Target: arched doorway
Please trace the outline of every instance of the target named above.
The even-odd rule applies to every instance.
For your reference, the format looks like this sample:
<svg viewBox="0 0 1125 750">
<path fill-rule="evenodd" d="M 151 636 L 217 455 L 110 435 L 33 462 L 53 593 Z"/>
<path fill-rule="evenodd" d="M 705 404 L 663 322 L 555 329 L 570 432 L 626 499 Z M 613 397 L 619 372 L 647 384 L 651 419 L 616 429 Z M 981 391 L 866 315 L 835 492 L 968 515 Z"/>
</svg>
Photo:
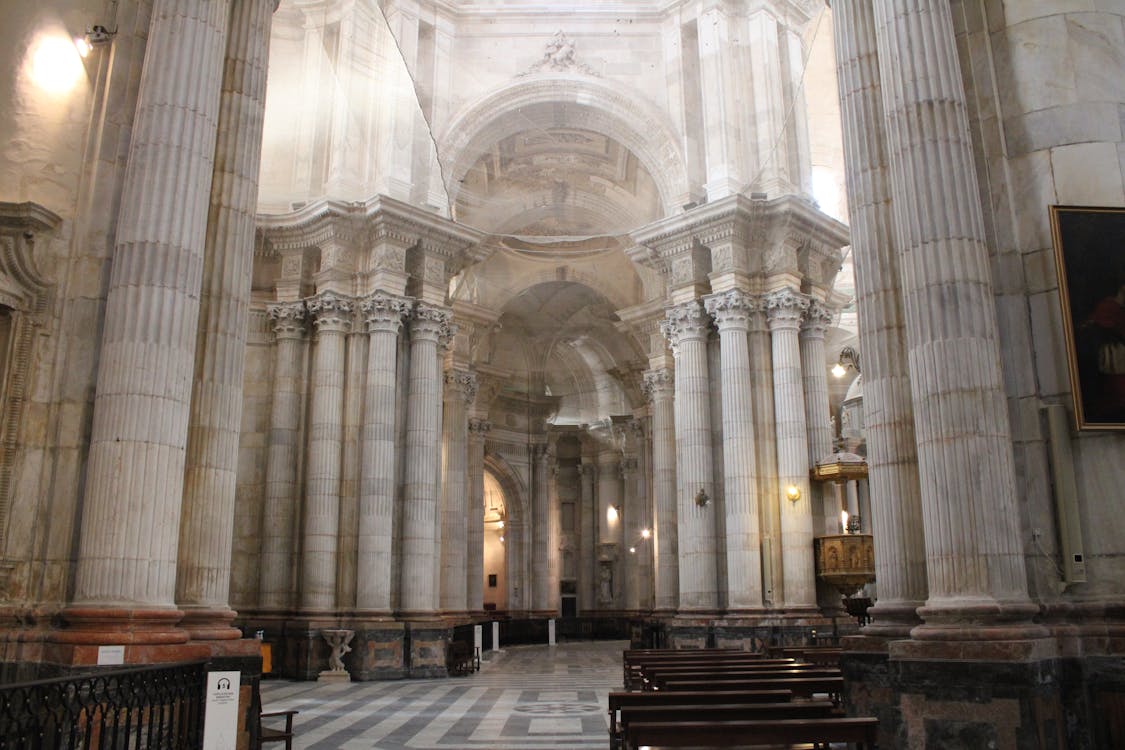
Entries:
<svg viewBox="0 0 1125 750">
<path fill-rule="evenodd" d="M 508 520 L 507 505 L 501 484 L 491 472 L 484 472 L 484 505 L 483 564 L 483 602 L 486 611 L 506 611 L 508 607 L 508 586 L 509 582 L 506 529 Z"/>
</svg>

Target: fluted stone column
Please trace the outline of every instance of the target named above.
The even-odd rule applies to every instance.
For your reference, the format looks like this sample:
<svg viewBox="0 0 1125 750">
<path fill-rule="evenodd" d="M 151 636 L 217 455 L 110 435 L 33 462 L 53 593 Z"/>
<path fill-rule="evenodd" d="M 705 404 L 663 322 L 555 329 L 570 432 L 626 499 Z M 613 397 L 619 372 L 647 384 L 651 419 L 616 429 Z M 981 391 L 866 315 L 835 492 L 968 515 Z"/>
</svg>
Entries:
<svg viewBox="0 0 1125 750">
<path fill-rule="evenodd" d="M 639 464 L 635 456 L 625 455 L 619 465 L 623 490 L 623 511 L 619 521 L 621 553 L 618 569 L 619 576 L 623 583 L 620 601 L 625 609 L 635 611 L 640 607 L 639 592 L 639 563 L 636 552 L 628 551 L 635 548 L 634 538 L 639 528 L 639 522 L 642 517 L 639 507 L 637 485 Z"/>
<path fill-rule="evenodd" d="M 552 440 L 549 447 L 548 480 L 548 541 L 546 549 L 547 559 L 547 610 L 556 617 L 560 608 L 560 578 L 562 562 L 561 557 L 561 503 L 559 495 L 559 487 L 561 472 L 557 457 L 556 442 Z"/>
<path fill-rule="evenodd" d="M 272 305 L 267 312 L 273 321 L 276 343 L 274 382 L 266 472 L 265 496 L 262 519 L 259 579 L 259 607 L 269 610 L 283 610 L 293 606 L 291 577 L 297 496 L 297 469 L 299 461 L 299 440 L 304 388 L 303 379 L 306 342 L 306 311 L 304 301 Z"/>
<path fill-rule="evenodd" d="M 747 334 L 750 314 L 757 302 L 743 291 L 732 290 L 706 298 L 706 309 L 715 319 L 720 335 L 724 472 L 726 519 L 726 564 L 729 611 L 758 609 L 762 607 L 762 583 L 757 493 L 758 473 L 755 449 L 755 434 L 750 385 L 750 366 Z"/>
<path fill-rule="evenodd" d="M 809 305 L 808 298 L 785 288 L 766 297 L 772 343 L 779 493 L 775 500 L 780 506 L 784 601 L 785 609 L 812 607 L 816 606 L 816 594 L 813 549 L 813 519 L 810 499 L 807 435 L 798 333 L 803 315 Z M 788 487 L 796 487 L 801 497 L 794 502 L 786 497 Z"/>
<path fill-rule="evenodd" d="M 668 368 L 647 371 L 644 376 L 644 389 L 650 400 L 652 419 L 653 506 L 655 511 L 654 536 L 655 561 L 654 608 L 660 612 L 673 612 L 678 604 L 678 579 L 679 569 L 677 555 L 676 460 L 675 427 L 673 417 L 674 375 Z"/>
<path fill-rule="evenodd" d="M 396 408 L 398 339 L 404 316 L 409 314 L 413 304 L 410 300 L 377 291 L 359 303 L 369 334 L 366 365 L 366 387 L 362 420 L 358 534 L 357 539 L 356 605 L 359 610 L 385 615 L 391 612 L 391 580 L 394 515 L 396 450 Z"/>
<path fill-rule="evenodd" d="M 441 376 L 437 357 L 439 342 L 448 330 L 452 311 L 420 302 L 414 309 L 410 323 L 411 341 L 407 419 L 400 597 L 402 612 L 408 616 L 433 615 L 438 607 L 438 594 L 434 586 L 437 562 L 434 558 L 438 503 L 437 471 L 439 466 L 440 434 L 439 412 L 442 397 Z"/>
<path fill-rule="evenodd" d="M 581 611 L 587 612 L 595 608 L 597 604 L 598 569 L 596 535 L 597 524 L 596 479 L 597 466 L 584 456 L 580 469 L 580 485 L 581 531 L 579 543 L 579 552 L 581 563 L 579 593 L 579 607 Z"/>
<path fill-rule="evenodd" d="M 779 483 L 777 475 L 776 426 L 773 384 L 772 347 L 764 300 L 758 297 L 748 315 L 748 341 L 750 361 L 751 399 L 755 422 L 755 451 L 759 473 L 757 487 L 759 509 L 763 604 L 768 607 L 780 604 L 783 598 L 780 504 L 775 500 L 779 495 Z"/>
<path fill-rule="evenodd" d="M 898 290 L 898 261 L 892 214 L 881 90 L 872 4 L 864 0 L 833 0 L 833 16 L 852 245 L 855 270 L 859 335 L 862 346 L 865 433 L 872 512 L 863 521 L 874 537 L 878 599 L 869 612 L 873 622 L 865 627 L 865 633 L 904 637 L 919 620 L 915 611 L 926 599 L 925 545 L 902 303 Z"/>
<path fill-rule="evenodd" d="M 241 632 L 229 626 L 235 614 L 228 605 L 239 435 L 241 430 L 243 365 L 245 354 L 257 195 L 271 19 L 276 0 L 233 0 L 220 104 L 220 115 L 205 248 L 195 372 L 189 424 L 177 578 L 176 603 L 186 613 L 181 625 L 195 638 L 238 638 Z"/>
<path fill-rule="evenodd" d="M 696 498 L 714 498 L 710 397 L 707 356 L 707 341 L 710 330 L 710 319 L 699 301 L 692 300 L 669 309 L 661 329 L 672 345 L 675 362 L 675 432 L 679 450 L 677 458 L 677 509 L 679 557 L 679 611 L 715 611 L 718 606 L 718 580 L 715 511 L 711 500 L 702 505 Z"/>
<path fill-rule="evenodd" d="M 183 641 L 187 633 L 154 633 L 151 641 L 142 631 L 168 631 L 182 618 L 174 603 L 188 423 L 210 189 L 212 180 L 229 2 L 194 0 L 155 0 L 149 25 L 148 46 L 131 135 L 106 301 L 72 605 L 64 615 L 75 628 L 94 627 L 104 617 L 130 620 L 130 643 Z"/>
<path fill-rule="evenodd" d="M 352 301 L 331 292 L 323 292 L 306 301 L 309 313 L 317 330 L 312 366 L 303 537 L 301 607 L 305 610 L 331 610 L 336 604 L 337 537 L 339 530 L 339 500 L 341 473 L 344 391 L 343 387 L 345 335 L 351 327 Z"/>
<path fill-rule="evenodd" d="M 443 413 L 443 453 L 442 510 L 441 581 L 440 606 L 443 611 L 462 613 L 468 610 L 466 567 L 468 548 L 467 530 L 470 517 L 467 468 L 468 464 L 468 425 L 467 407 L 475 399 L 478 386 L 477 379 L 474 373 L 453 369 L 445 374 L 445 397 Z"/>
<path fill-rule="evenodd" d="M 914 638 L 973 638 L 979 624 L 1029 620 L 1038 608 L 1028 600 L 1025 566 L 1019 535 L 1019 516 L 1007 405 L 1002 378 L 995 307 L 984 224 L 950 6 L 938 0 L 874 0 L 875 24 L 886 128 L 886 138 L 907 337 L 925 531 L 929 600 L 919 613 L 925 622 L 913 631 Z M 995 635 L 1007 638 L 1021 631 L 1016 627 Z"/>
<path fill-rule="evenodd" d="M 492 426 L 488 420 L 480 418 L 470 418 L 468 425 L 468 478 L 469 490 L 467 522 L 467 560 L 466 569 L 468 609 L 472 612 L 483 612 L 483 556 L 484 490 L 484 458 L 486 437 Z"/>
<path fill-rule="evenodd" d="M 808 460 L 811 468 L 833 452 L 833 438 L 828 396 L 825 334 L 832 320 L 832 313 L 823 303 L 813 300 L 805 314 L 799 334 L 801 364 L 808 443 Z M 814 534 L 834 533 L 837 520 L 829 509 L 831 492 L 822 484 L 810 485 L 810 498 L 813 502 Z M 821 601 L 822 607 L 839 607 L 839 597 L 833 589 L 822 583 Z"/>
<path fill-rule="evenodd" d="M 338 608 L 355 609 L 357 600 L 357 587 L 360 486 L 361 480 L 363 403 L 366 393 L 367 352 L 369 337 L 364 316 L 358 305 L 353 304 L 352 323 L 345 338 L 346 366 L 342 420 L 342 442 L 339 493 L 339 524 L 336 575 L 336 600 Z"/>
<path fill-rule="evenodd" d="M 532 477 L 532 505 L 531 608 L 536 611 L 546 611 L 549 607 L 550 598 L 548 589 L 549 585 L 548 566 L 550 529 L 549 524 L 548 467 L 549 454 L 546 445 L 533 445 L 530 454 Z"/>
</svg>

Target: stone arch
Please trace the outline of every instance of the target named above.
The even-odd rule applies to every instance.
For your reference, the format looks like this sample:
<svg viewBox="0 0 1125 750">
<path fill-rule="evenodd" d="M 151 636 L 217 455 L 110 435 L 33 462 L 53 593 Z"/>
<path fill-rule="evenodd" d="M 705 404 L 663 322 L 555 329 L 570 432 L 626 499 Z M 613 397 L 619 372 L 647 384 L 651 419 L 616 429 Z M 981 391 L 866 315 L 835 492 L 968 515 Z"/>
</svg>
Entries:
<svg viewBox="0 0 1125 750">
<path fill-rule="evenodd" d="M 522 77 L 479 99 L 455 116 L 437 137 L 438 153 L 447 156 L 446 186 L 451 203 L 455 203 L 461 182 L 472 166 L 487 149 L 500 140 L 527 129 L 528 125 L 546 127 L 564 124 L 583 127 L 615 139 L 634 154 L 656 181 L 666 216 L 672 214 L 689 200 L 690 188 L 684 156 L 675 130 L 665 114 L 643 100 L 628 94 L 609 82 L 595 77 L 553 73 Z"/>
<path fill-rule="evenodd" d="M 505 559 L 508 611 L 529 609 L 530 581 L 530 558 L 532 535 L 530 520 L 529 501 L 526 484 L 503 456 L 494 451 L 485 450 L 484 469 L 498 481 L 503 491 L 507 512 L 505 521 L 508 539 L 505 550 Z"/>
</svg>

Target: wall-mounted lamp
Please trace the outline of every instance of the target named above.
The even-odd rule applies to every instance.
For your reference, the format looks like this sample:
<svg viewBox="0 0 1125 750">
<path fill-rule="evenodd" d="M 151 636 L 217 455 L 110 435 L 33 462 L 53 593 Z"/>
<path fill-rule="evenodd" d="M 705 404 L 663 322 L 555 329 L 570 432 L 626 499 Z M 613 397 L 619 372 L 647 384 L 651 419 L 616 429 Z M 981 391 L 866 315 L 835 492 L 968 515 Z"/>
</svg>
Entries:
<svg viewBox="0 0 1125 750">
<path fill-rule="evenodd" d="M 861 372 L 859 360 L 859 355 L 856 349 L 850 346 L 841 349 L 837 362 L 831 369 L 832 375 L 837 378 L 842 378 L 846 373 L 849 368 L 854 369 L 857 373 Z"/>
<path fill-rule="evenodd" d="M 801 489 L 795 485 L 789 485 L 786 489 L 786 495 L 787 499 L 793 502 L 800 500 L 801 496 Z"/>
<path fill-rule="evenodd" d="M 505 540 L 504 536 L 502 535 L 500 535 L 499 540 L 500 543 L 503 543 Z"/>
<path fill-rule="evenodd" d="M 846 510 L 841 510 L 840 515 L 841 529 L 843 533 L 848 534 L 848 527 L 849 515 Z"/>
<path fill-rule="evenodd" d="M 635 547 L 631 547 L 630 546 L 629 551 L 631 554 L 635 554 L 636 550 L 636 548 Z"/>
<path fill-rule="evenodd" d="M 607 521 L 610 523 L 616 523 L 619 517 L 619 512 L 615 505 L 609 504 L 606 511 Z"/>
<path fill-rule="evenodd" d="M 710 499 L 705 490 L 705 488 L 701 488 L 696 494 L 694 498 L 695 502 L 698 506 L 703 507 L 709 503 Z"/>
<path fill-rule="evenodd" d="M 648 540 L 651 536 L 651 532 L 649 528 L 645 528 L 641 530 L 641 535 L 642 539 Z"/>
<path fill-rule="evenodd" d="M 101 25 L 94 25 L 85 32 L 83 36 L 75 38 L 74 42 L 80 56 L 86 58 L 93 48 L 110 43 L 117 32 L 116 29 L 112 31 Z"/>
</svg>

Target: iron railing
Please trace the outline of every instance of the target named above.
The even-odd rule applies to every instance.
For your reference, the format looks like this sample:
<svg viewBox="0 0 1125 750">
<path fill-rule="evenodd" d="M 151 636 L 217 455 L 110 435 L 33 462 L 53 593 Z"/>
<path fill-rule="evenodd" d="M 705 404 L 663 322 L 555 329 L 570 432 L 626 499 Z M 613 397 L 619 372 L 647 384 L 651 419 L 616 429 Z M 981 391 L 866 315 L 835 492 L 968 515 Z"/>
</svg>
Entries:
<svg viewBox="0 0 1125 750">
<path fill-rule="evenodd" d="M 180 664 L 124 669 L 0 686 L 0 750 L 194 750 L 201 746 L 205 676 L 205 661 Z"/>
</svg>

